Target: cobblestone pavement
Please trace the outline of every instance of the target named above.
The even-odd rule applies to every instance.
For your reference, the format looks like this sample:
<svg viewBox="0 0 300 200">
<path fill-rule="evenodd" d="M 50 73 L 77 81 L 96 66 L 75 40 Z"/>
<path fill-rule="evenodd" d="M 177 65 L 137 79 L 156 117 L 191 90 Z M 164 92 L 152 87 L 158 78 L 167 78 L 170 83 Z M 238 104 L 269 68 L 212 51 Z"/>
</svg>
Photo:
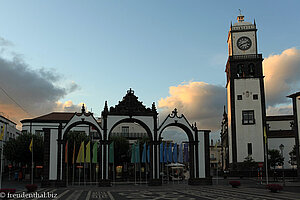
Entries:
<svg viewBox="0 0 300 200">
<path fill-rule="evenodd" d="M 142 185 L 125 185 L 109 187 L 85 186 L 78 186 L 63 188 L 40 188 L 35 195 L 48 195 L 48 198 L 37 198 L 37 196 L 33 198 L 25 198 L 28 199 L 51 199 L 74 200 L 94 200 L 98 199 L 109 200 L 157 200 L 194 200 L 198 199 L 209 200 L 238 200 L 242 199 L 249 200 L 276 200 L 280 199 L 287 200 L 293 200 L 297 199 L 300 200 L 300 193 L 296 193 L 284 191 L 277 193 L 272 193 L 267 190 L 262 188 L 242 186 L 238 188 L 233 188 L 228 185 L 197 186 L 191 186 L 181 184 L 177 185 L 166 185 L 153 187 Z M 19 190 L 18 194 L 27 194 Z"/>
</svg>

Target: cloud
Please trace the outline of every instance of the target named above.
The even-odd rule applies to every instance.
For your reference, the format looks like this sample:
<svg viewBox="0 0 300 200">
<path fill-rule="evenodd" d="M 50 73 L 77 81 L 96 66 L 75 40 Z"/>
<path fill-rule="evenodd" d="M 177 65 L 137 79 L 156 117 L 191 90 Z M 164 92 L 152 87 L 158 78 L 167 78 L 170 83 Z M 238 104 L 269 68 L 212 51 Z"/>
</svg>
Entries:
<svg viewBox="0 0 300 200">
<path fill-rule="evenodd" d="M 162 111 L 162 115 L 165 116 L 171 112 L 175 108 L 177 108 L 179 112 L 184 114 L 186 116 L 190 123 L 197 122 L 198 129 L 209 129 L 214 131 L 219 129 L 223 111 L 223 107 L 226 101 L 225 88 L 222 86 L 210 84 L 203 82 L 191 82 L 187 83 L 183 83 L 177 86 L 170 86 L 169 91 L 170 96 L 165 98 L 161 98 L 158 102 L 158 106 Z"/>
<path fill-rule="evenodd" d="M 300 88 L 299 84 L 300 82 L 300 50 L 295 48 L 291 48 L 284 51 L 278 55 L 272 55 L 266 58 L 263 62 L 263 66 L 265 78 L 265 87 L 266 101 L 267 105 L 272 106 L 279 104 L 286 103 L 290 103 L 290 100 L 286 96 L 290 94 L 299 90 Z"/>
<path fill-rule="evenodd" d="M 293 114 L 292 109 L 292 105 L 277 105 L 276 107 L 272 106 L 268 106 L 266 113 L 268 115 L 291 115 Z"/>
<path fill-rule="evenodd" d="M 54 70 L 47 70 L 45 67 L 37 70 L 33 70 L 27 65 L 21 57 L 14 55 L 12 59 L 6 59 L 0 56 L 0 84 L 1 88 L 0 93 L 0 109 L 3 115 L 18 123 L 22 119 L 30 117 L 33 117 L 53 111 L 77 111 L 80 109 L 78 105 L 74 105 L 71 100 L 64 103 L 58 101 L 63 98 L 68 94 L 78 89 L 79 87 L 74 81 L 67 87 L 60 86 L 56 83 L 62 79 L 61 75 L 57 74 Z"/>
</svg>

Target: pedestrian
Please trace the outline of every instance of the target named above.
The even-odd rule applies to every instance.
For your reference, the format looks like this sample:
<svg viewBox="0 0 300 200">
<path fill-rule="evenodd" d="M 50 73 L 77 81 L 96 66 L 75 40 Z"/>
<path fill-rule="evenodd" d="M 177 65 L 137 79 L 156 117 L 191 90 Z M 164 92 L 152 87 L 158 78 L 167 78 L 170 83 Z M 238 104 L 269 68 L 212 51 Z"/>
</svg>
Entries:
<svg viewBox="0 0 300 200">
<path fill-rule="evenodd" d="M 20 169 L 18 177 L 19 181 L 22 181 L 23 175 L 22 176 L 22 171 Z"/>
</svg>

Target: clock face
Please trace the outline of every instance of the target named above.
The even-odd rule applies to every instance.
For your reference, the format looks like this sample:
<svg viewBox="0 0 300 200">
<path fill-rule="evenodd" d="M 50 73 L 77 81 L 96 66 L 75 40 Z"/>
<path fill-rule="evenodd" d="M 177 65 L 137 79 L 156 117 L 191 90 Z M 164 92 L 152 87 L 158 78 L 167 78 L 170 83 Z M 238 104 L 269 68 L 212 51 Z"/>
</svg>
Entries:
<svg viewBox="0 0 300 200">
<path fill-rule="evenodd" d="M 243 36 L 244 37 L 240 37 L 237 41 L 237 45 L 239 49 L 243 50 L 247 50 L 251 47 L 252 43 L 250 38 Z"/>
</svg>

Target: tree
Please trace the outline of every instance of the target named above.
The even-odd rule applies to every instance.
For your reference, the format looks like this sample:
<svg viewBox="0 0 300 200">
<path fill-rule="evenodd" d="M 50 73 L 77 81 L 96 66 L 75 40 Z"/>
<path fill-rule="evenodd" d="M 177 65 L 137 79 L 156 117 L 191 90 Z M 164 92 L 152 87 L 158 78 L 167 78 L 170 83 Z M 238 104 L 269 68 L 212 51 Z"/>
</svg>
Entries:
<svg viewBox="0 0 300 200">
<path fill-rule="evenodd" d="M 31 165 L 32 159 L 32 154 L 29 148 L 31 141 L 32 137 L 33 139 L 33 148 L 34 162 L 37 164 L 42 164 L 43 162 L 44 145 L 43 138 L 40 134 L 34 135 L 33 135 L 29 133 L 24 133 L 19 136 L 15 139 L 10 140 L 4 144 L 4 149 L 3 153 L 6 159 L 12 162 L 18 163 Z"/>
<path fill-rule="evenodd" d="M 110 140 L 114 142 L 114 156 L 116 165 L 122 165 L 123 162 L 129 162 L 129 143 L 127 139 L 121 136 L 114 136 L 110 137 Z"/>
<path fill-rule="evenodd" d="M 68 162 L 72 162 L 74 147 L 74 141 L 75 143 L 75 162 L 76 160 L 77 156 L 80 146 L 83 141 L 85 142 L 85 146 L 88 143 L 89 139 L 85 132 L 75 131 L 69 131 L 66 136 L 66 140 L 68 141 Z M 92 145 L 91 146 L 92 148 Z"/>
<path fill-rule="evenodd" d="M 244 170 L 254 170 L 252 169 L 257 168 L 258 165 L 257 164 L 251 156 L 247 156 L 243 162 L 242 166 Z"/>
<path fill-rule="evenodd" d="M 296 145 L 294 145 L 292 150 L 293 151 L 289 152 L 290 158 L 289 162 L 292 166 L 297 165 L 296 149 Z"/>
<path fill-rule="evenodd" d="M 273 149 L 269 150 L 268 151 L 268 156 L 269 154 L 268 162 L 271 167 L 273 167 L 274 171 L 275 169 L 275 167 L 283 164 L 284 159 L 281 154 L 279 150 Z"/>
</svg>

